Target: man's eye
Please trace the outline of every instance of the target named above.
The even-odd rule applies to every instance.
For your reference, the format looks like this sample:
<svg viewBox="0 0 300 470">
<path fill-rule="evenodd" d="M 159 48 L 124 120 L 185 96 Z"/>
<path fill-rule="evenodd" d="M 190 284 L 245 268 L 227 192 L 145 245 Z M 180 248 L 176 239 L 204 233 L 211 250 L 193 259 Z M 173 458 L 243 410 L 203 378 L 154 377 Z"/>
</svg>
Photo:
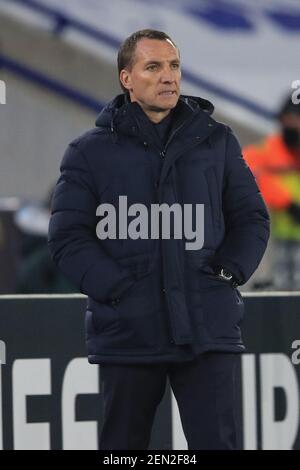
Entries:
<svg viewBox="0 0 300 470">
<path fill-rule="evenodd" d="M 148 65 L 147 70 L 155 70 L 157 67 L 158 66 L 154 64 L 149 66 Z"/>
<path fill-rule="evenodd" d="M 172 68 L 177 69 L 179 68 L 179 64 L 175 63 L 177 64 L 173 63 L 175 64 L 172 64 Z"/>
</svg>

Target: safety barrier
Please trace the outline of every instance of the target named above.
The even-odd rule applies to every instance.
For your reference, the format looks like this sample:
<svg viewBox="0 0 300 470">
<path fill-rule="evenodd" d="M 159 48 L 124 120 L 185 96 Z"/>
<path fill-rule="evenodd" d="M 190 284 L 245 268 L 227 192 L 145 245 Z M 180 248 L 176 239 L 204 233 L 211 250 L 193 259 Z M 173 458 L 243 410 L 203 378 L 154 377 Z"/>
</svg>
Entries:
<svg viewBox="0 0 300 470">
<path fill-rule="evenodd" d="M 0 449 L 96 449 L 102 422 L 102 401 L 100 392 L 101 366 L 91 365 L 87 362 L 84 335 L 84 316 L 86 297 L 79 294 L 69 295 L 32 295 L 0 296 Z M 300 292 L 268 292 L 264 293 L 244 293 L 245 313 L 243 328 L 247 352 L 241 356 L 242 380 L 238 406 L 241 411 L 240 428 L 240 446 L 246 449 L 300 449 L 299 391 L 300 385 Z M 150 449 L 188 449 L 182 429 L 176 402 L 168 382 L 166 392 L 157 412 L 151 438 Z"/>
</svg>

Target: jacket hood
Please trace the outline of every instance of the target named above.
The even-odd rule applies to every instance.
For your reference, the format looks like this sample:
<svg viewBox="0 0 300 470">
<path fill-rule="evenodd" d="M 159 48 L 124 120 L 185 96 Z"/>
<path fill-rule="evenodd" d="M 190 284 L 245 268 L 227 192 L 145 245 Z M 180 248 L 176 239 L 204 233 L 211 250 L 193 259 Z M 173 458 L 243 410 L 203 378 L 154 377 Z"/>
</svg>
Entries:
<svg viewBox="0 0 300 470">
<path fill-rule="evenodd" d="M 128 110 L 133 110 L 135 106 L 140 107 L 135 101 L 134 103 L 130 102 L 125 93 L 118 95 L 103 108 L 99 114 L 97 118 L 95 123 L 97 127 L 107 127 L 114 128 L 114 120 L 118 118 L 121 114 L 125 115 Z M 199 97 L 184 95 L 180 95 L 177 107 L 180 102 L 186 105 L 191 110 L 195 112 L 200 110 L 211 115 L 214 110 L 214 105 L 209 101 L 203 98 Z"/>
</svg>

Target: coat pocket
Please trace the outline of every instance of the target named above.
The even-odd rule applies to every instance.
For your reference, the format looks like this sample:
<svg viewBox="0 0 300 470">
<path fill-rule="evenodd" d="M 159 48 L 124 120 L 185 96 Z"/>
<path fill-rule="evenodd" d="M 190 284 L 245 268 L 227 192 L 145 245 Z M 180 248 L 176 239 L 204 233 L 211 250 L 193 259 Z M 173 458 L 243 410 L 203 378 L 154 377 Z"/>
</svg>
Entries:
<svg viewBox="0 0 300 470">
<path fill-rule="evenodd" d="M 150 273 L 151 269 L 151 254 L 147 253 L 146 254 L 142 254 L 132 255 L 128 257 L 126 257 L 118 258 L 118 263 L 123 267 L 131 268 L 130 269 L 137 279 L 139 279 L 145 276 Z"/>
<path fill-rule="evenodd" d="M 203 320 L 206 327 L 212 338 L 226 340 L 240 340 L 241 336 L 240 328 L 244 315 L 244 303 L 241 295 L 237 288 L 223 284 L 228 281 L 218 281 L 220 285 L 209 289 L 201 290 L 201 303 L 203 311 Z"/>
<path fill-rule="evenodd" d="M 88 335 L 91 335 L 96 332 L 98 334 L 112 334 L 119 330 L 120 320 L 119 314 L 117 310 L 108 304 L 101 303 L 92 301 L 89 307 L 86 312 L 86 330 Z"/>
<path fill-rule="evenodd" d="M 111 294 L 112 298 L 108 300 L 108 304 L 112 305 L 112 306 L 123 301 L 129 294 L 136 291 L 135 288 L 138 282 L 144 277 L 150 274 L 150 259 L 149 255 L 140 254 L 127 257 L 118 258 L 117 260 L 118 264 L 124 268 L 126 268 L 132 273 L 131 279 L 124 280 L 125 286 L 123 282 L 121 288 L 119 284 L 116 289 Z"/>
<path fill-rule="evenodd" d="M 186 278 L 187 286 L 188 290 L 194 290 L 198 291 L 204 288 L 210 288 L 221 285 L 211 266 L 210 265 L 212 261 L 215 251 L 216 250 L 211 249 L 203 248 L 196 253 L 186 253 Z"/>
</svg>

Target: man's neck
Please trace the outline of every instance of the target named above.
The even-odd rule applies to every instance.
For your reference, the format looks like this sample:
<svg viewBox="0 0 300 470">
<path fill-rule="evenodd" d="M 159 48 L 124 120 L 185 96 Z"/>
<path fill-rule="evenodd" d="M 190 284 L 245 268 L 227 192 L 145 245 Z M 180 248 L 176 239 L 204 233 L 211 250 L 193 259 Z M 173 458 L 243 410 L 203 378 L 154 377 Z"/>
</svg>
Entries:
<svg viewBox="0 0 300 470">
<path fill-rule="evenodd" d="M 156 124 L 160 123 L 166 116 L 168 116 L 171 110 L 169 108 L 168 110 L 159 112 L 146 110 L 147 109 L 143 109 L 143 110 L 149 119 L 151 121 Z"/>
<path fill-rule="evenodd" d="M 134 100 L 129 96 L 127 94 L 127 101 L 135 102 L 139 104 L 143 111 L 151 122 L 157 124 L 162 121 L 165 117 L 169 115 L 171 109 L 163 110 L 158 110 L 150 109 L 143 105 L 144 104 L 138 101 L 139 100 Z"/>
</svg>

